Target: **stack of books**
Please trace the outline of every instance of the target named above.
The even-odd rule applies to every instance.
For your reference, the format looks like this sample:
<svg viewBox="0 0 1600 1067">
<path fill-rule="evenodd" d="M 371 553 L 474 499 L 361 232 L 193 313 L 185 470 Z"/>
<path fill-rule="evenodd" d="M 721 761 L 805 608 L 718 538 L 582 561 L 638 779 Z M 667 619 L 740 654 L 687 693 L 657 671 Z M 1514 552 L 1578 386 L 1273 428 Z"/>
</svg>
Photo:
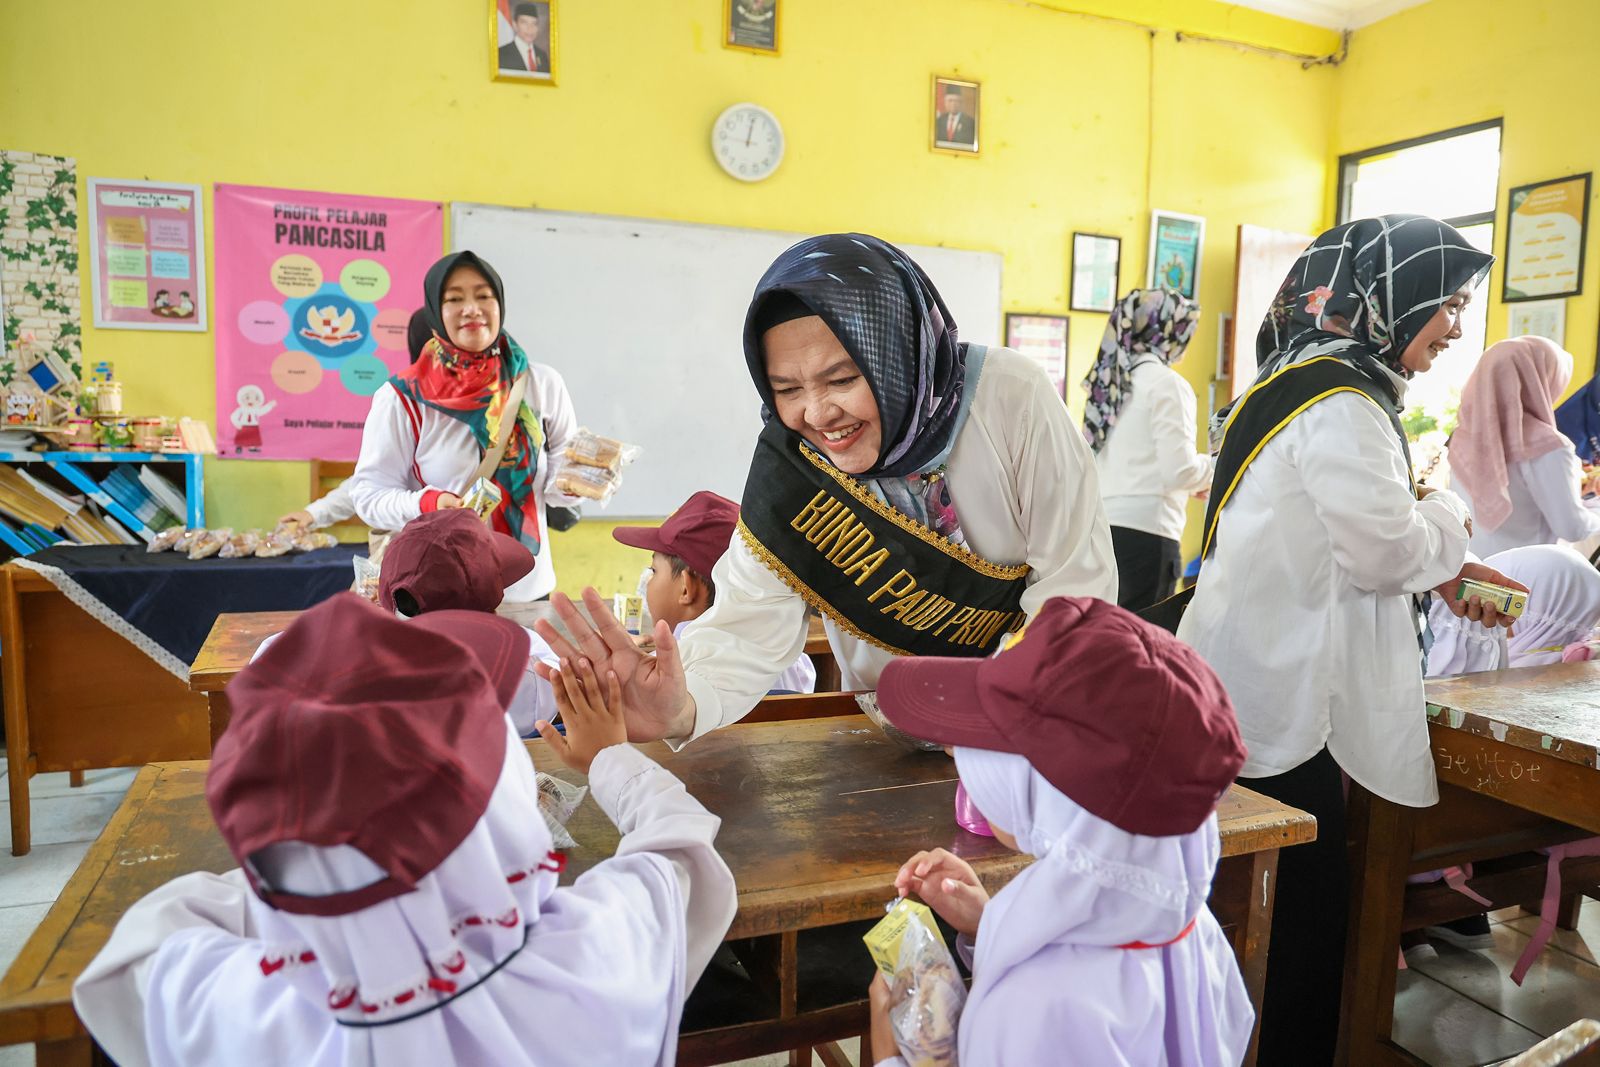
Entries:
<svg viewBox="0 0 1600 1067">
<path fill-rule="evenodd" d="M 25 554 L 60 543 L 101 544 L 138 544 L 139 539 L 83 497 L 65 493 L 18 468 L 0 464 L 0 541 L 18 553 Z"/>
<path fill-rule="evenodd" d="M 136 474 L 128 464 L 113 468 L 101 482 L 102 489 L 131 514 L 151 529 L 156 532 L 182 523 L 179 517 L 187 513 L 184 496 L 146 465 Z M 161 491 L 152 491 L 151 482 L 162 486 Z"/>
</svg>

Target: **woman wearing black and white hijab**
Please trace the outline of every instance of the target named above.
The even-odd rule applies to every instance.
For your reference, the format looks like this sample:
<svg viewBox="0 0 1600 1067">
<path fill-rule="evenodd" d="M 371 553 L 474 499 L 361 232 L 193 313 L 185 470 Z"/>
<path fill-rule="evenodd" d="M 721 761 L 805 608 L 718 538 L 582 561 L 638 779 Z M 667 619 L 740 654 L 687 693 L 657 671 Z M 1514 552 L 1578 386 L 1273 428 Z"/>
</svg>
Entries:
<svg viewBox="0 0 1600 1067">
<path fill-rule="evenodd" d="M 555 604 L 577 644 L 540 629 L 560 654 L 594 659 L 623 680 L 632 739 L 683 742 L 744 717 L 804 646 L 807 605 L 822 611 L 846 689 L 874 689 L 880 670 L 896 655 L 985 655 L 1051 596 L 1084 595 L 1115 600 L 1117 581 L 1113 550 L 1089 450 L 1042 371 L 1019 353 L 961 342 L 948 309 L 923 271 L 899 249 L 870 235 L 838 234 L 806 239 L 783 253 L 759 281 L 743 331 L 747 363 L 767 416 L 745 487 L 739 532 L 714 572 L 717 603 L 685 632 L 681 648 L 658 626 L 656 656 L 642 656 L 591 591 L 585 593 L 600 628 L 593 628 L 560 596 Z"/>
<path fill-rule="evenodd" d="M 1329 1064 L 1339 1016 L 1347 890 L 1342 774 L 1391 802 L 1422 808 L 1438 800 L 1426 725 L 1422 660 L 1427 634 L 1418 610 L 1430 589 L 1454 588 L 1458 577 L 1501 578 L 1467 558 L 1470 518 L 1459 496 L 1415 489 L 1400 413 L 1411 376 L 1426 372 L 1460 334 L 1459 316 L 1493 261 L 1448 224 L 1412 214 L 1349 222 L 1318 237 L 1291 269 L 1257 334 L 1258 377 L 1227 412 L 1204 533 L 1200 579 L 1177 633 L 1205 657 L 1227 686 L 1249 754 L 1240 776 L 1246 785 L 1317 816 L 1317 842 L 1283 852 L 1273 922 L 1273 970 L 1262 1011 L 1260 1063 Z M 1494 625 L 1493 609 L 1453 601 L 1454 613 Z"/>
</svg>

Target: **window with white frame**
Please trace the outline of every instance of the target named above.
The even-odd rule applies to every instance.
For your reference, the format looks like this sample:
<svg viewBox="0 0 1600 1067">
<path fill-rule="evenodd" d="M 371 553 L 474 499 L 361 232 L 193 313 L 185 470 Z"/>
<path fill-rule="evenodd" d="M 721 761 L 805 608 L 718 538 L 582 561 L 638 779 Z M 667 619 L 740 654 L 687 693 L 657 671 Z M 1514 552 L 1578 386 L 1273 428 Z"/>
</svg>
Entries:
<svg viewBox="0 0 1600 1067">
<path fill-rule="evenodd" d="M 1476 247 L 1492 253 L 1500 163 L 1501 121 L 1494 120 L 1347 155 L 1340 159 L 1339 223 L 1389 213 L 1417 213 L 1441 219 L 1456 227 Z M 1408 391 L 1405 425 L 1415 444 L 1413 457 L 1419 477 L 1435 468 L 1446 437 L 1454 427 L 1461 389 L 1485 347 L 1486 321 L 1489 294 L 1487 280 L 1479 288 L 1462 319 L 1462 337 L 1428 373 L 1414 378 Z"/>
</svg>

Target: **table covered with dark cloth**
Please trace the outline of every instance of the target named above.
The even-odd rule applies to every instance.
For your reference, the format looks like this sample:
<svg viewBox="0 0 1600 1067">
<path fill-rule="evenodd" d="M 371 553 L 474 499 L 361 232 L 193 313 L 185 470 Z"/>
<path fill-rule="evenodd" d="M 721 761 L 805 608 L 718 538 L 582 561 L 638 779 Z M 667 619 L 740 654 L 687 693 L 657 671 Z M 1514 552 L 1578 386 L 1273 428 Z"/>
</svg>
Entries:
<svg viewBox="0 0 1600 1067">
<path fill-rule="evenodd" d="M 134 641 L 170 670 L 174 665 L 123 627 L 129 627 L 181 665 L 184 677 L 220 613 L 306 609 L 353 585 L 353 556 L 366 554 L 366 545 L 345 545 L 270 558 L 209 558 L 197 561 L 175 552 L 148 553 L 143 545 L 91 546 L 58 546 L 31 554 L 23 562 L 46 576 L 79 605 Z M 105 612 L 81 602 L 82 593 L 93 599 Z M 104 612 L 114 614 L 122 626 Z"/>
</svg>

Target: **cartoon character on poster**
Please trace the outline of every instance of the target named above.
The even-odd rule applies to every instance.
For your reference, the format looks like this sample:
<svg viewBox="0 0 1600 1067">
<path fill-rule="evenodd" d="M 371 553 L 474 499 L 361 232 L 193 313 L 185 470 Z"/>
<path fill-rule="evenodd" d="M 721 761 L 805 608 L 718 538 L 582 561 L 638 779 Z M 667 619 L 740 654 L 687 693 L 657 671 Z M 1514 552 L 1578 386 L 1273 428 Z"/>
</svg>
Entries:
<svg viewBox="0 0 1600 1067">
<path fill-rule="evenodd" d="M 267 401 L 262 389 L 255 385 L 245 385 L 238 390 L 236 398 L 239 406 L 230 414 L 230 421 L 235 430 L 233 451 L 237 454 L 243 451 L 259 452 L 262 446 L 260 419 L 276 407 L 276 401 Z"/>
</svg>

